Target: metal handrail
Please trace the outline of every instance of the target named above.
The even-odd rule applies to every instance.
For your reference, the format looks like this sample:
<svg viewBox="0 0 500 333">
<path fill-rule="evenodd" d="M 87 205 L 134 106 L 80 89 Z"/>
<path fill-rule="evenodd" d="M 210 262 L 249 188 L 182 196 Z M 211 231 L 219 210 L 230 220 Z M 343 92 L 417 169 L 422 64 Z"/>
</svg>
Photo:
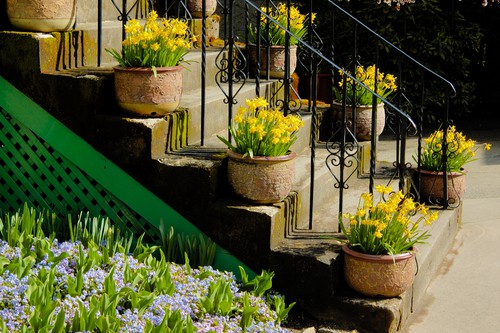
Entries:
<svg viewBox="0 0 500 333">
<path fill-rule="evenodd" d="M 407 53 L 402 50 L 382 36 L 369 27 L 351 14 L 337 4 L 332 0 L 326 0 L 337 9 L 354 21 L 359 25 L 368 31 L 375 36 L 381 41 L 394 50 L 402 55 L 420 67 L 427 72 L 431 74 L 447 84 L 453 93 L 452 97 L 456 97 L 456 89 L 451 81 L 450 81 L 429 68 L 424 65 L 419 61 L 414 58 Z"/>
</svg>

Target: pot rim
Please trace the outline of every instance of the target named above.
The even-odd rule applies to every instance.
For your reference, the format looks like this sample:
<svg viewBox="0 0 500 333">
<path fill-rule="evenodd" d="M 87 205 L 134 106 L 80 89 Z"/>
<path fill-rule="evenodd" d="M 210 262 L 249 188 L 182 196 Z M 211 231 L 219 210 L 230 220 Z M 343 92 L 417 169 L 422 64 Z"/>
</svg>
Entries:
<svg viewBox="0 0 500 333">
<path fill-rule="evenodd" d="M 125 72 L 145 72 L 149 73 L 149 72 L 153 73 L 153 69 L 150 67 L 124 67 L 117 65 L 119 66 L 114 66 L 113 69 L 114 71 Z M 177 66 L 165 67 L 156 67 L 156 72 L 158 73 L 174 71 L 179 71 L 183 69 L 183 67 L 179 65 L 175 65 Z"/>
<path fill-rule="evenodd" d="M 355 105 L 356 108 L 370 108 L 373 106 L 371 105 Z M 337 100 L 333 100 L 333 104 L 336 106 L 342 106 L 342 103 Z M 381 107 L 382 106 L 386 104 L 383 102 L 381 102 L 376 105 L 377 107 Z M 349 106 L 353 107 L 352 106 L 352 104 L 347 104 L 346 102 L 346 107 Z"/>
<path fill-rule="evenodd" d="M 234 160 L 239 160 L 241 161 L 250 163 L 255 162 L 283 162 L 291 160 L 297 157 L 297 153 L 291 151 L 290 150 L 288 154 L 279 156 L 255 156 L 252 158 L 249 156 L 243 157 L 243 154 L 238 153 L 233 151 L 230 149 L 228 149 L 227 152 L 228 157 Z"/>
<path fill-rule="evenodd" d="M 393 263 L 393 262 L 405 260 L 409 259 L 415 256 L 416 249 L 414 246 L 412 251 L 393 255 L 379 255 L 367 254 L 355 251 L 349 247 L 349 244 L 345 244 L 341 247 L 344 253 L 356 258 L 360 260 L 368 261 L 387 262 Z"/>
<path fill-rule="evenodd" d="M 437 171 L 422 169 L 415 169 L 415 171 L 426 174 L 431 175 L 442 175 L 443 173 L 443 171 Z M 447 174 L 452 176 L 456 176 L 468 174 L 466 169 L 460 169 L 463 171 L 447 171 Z"/>
<path fill-rule="evenodd" d="M 285 45 L 269 45 L 262 44 L 261 43 L 260 48 L 266 48 L 268 46 L 271 48 L 275 48 L 280 49 L 285 48 Z M 257 46 L 257 45 L 252 43 L 248 43 L 248 46 L 251 47 L 256 48 Z M 290 45 L 289 48 L 298 48 L 298 45 Z"/>
</svg>

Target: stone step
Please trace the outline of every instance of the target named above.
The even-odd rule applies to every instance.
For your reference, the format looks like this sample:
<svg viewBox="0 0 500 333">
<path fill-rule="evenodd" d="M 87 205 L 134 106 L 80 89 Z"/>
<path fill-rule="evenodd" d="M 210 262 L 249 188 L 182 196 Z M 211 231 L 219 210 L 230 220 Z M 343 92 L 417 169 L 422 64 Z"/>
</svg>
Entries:
<svg viewBox="0 0 500 333">
<path fill-rule="evenodd" d="M 202 79 L 202 53 L 201 49 L 191 49 L 184 59 L 186 61 L 180 65 L 186 69 L 183 72 L 183 91 L 187 92 L 192 91 L 199 91 Z M 214 87 L 217 85 L 216 80 L 217 74 L 219 70 L 217 66 L 223 66 L 219 63 L 226 57 L 226 52 L 221 49 L 222 48 L 208 47 L 206 52 L 205 85 L 208 87 Z"/>
<path fill-rule="evenodd" d="M 163 158 L 166 154 L 190 145 L 199 145 L 202 133 L 201 124 L 201 110 L 200 99 L 201 89 L 185 92 L 182 97 L 180 107 L 173 113 L 161 118 L 142 118 L 132 117 L 119 110 L 117 106 L 110 112 L 96 116 L 91 132 L 92 141 L 98 145 L 100 141 L 104 151 L 114 156 L 118 155 L 129 154 L 131 159 L 139 157 L 144 158 L 156 159 Z M 221 148 L 225 147 L 216 135 L 227 136 L 228 117 L 227 106 L 223 101 L 224 96 L 219 87 L 211 86 L 206 88 L 205 117 L 205 135 L 207 147 Z M 308 146 L 308 128 L 303 128 L 299 134 L 299 139 L 294 146 L 301 150 Z M 250 85 L 241 89 L 238 100 L 242 103 L 247 99 L 255 98 L 254 90 Z M 310 117 L 304 116 L 306 124 L 310 123 Z"/>
<path fill-rule="evenodd" d="M 268 266 L 269 256 L 271 249 L 281 246 L 285 240 L 286 234 L 291 225 L 304 225 L 308 222 L 302 220 L 309 215 L 304 210 L 308 209 L 310 188 L 308 166 L 310 160 L 309 151 L 305 150 L 296 160 L 296 179 L 290 195 L 282 202 L 270 205 L 260 205 L 248 204 L 240 200 L 234 195 L 229 187 L 226 174 L 227 162 L 225 158 L 225 149 L 217 148 L 203 148 L 187 147 L 158 160 L 155 167 L 145 168 L 143 173 L 138 170 L 129 170 L 135 177 L 140 179 L 157 194 L 182 214 L 199 226 L 219 244 L 242 259 L 247 264 L 255 268 Z M 330 171 L 326 167 L 323 161 L 327 152 L 323 149 L 319 149 L 316 154 L 318 161 L 315 174 L 315 203 L 318 208 L 322 206 L 331 206 L 337 196 Z M 338 229 L 338 215 L 318 225 L 328 225 L 330 234 Z M 326 214 L 320 214 L 315 218 L 324 218 Z"/>
<path fill-rule="evenodd" d="M 122 38 L 122 22 L 120 18 L 121 3 L 116 6 L 115 2 L 107 1 L 102 1 L 102 54 L 101 65 L 106 66 L 113 66 L 115 62 L 112 57 L 103 50 L 106 48 L 113 48 L 120 51 Z M 98 9 L 95 1 L 91 0 L 80 0 L 77 7 L 76 20 L 75 29 L 86 31 L 90 40 L 97 46 L 98 34 Z M 127 9 L 128 19 L 136 18 L 140 20 L 145 18 L 148 10 L 148 4 L 144 3 L 128 2 Z M 220 23 L 220 17 L 217 15 L 211 15 L 206 20 L 207 26 L 206 35 L 208 40 L 214 39 L 219 37 Z M 191 19 L 187 21 L 193 34 L 201 37 L 201 19 Z M 89 66 L 97 66 L 97 58 L 93 57 L 87 64 Z"/>
<path fill-rule="evenodd" d="M 57 71 L 72 68 L 82 67 L 87 65 L 87 60 L 95 56 L 95 48 L 89 39 L 86 31 L 78 30 L 74 30 L 66 32 L 40 33 L 30 32 L 6 31 L 0 31 L 1 60 L 0 64 L 3 71 L 8 73 L 13 72 L 26 75 L 35 75 L 41 73 L 53 73 Z"/>
<path fill-rule="evenodd" d="M 84 49 L 79 43 L 87 44 L 87 32 L 76 30 L 71 32 L 47 34 L 38 33 L 0 32 L 0 44 L 2 51 L 0 62 L 3 75 L 25 91 L 38 103 L 79 134 L 86 138 L 92 137 L 93 119 L 96 115 L 113 115 L 121 117 L 127 117 L 118 107 L 114 98 L 113 73 L 111 67 L 89 67 L 84 60 L 89 58 L 83 54 Z M 183 110 L 189 114 L 190 123 L 184 121 L 186 117 L 182 117 L 182 123 L 169 126 L 157 125 L 163 128 L 173 128 L 178 129 L 176 133 L 168 134 L 161 132 L 159 142 L 164 142 L 167 136 L 172 144 L 167 148 L 159 148 L 157 143 L 150 143 L 155 147 L 152 156 L 158 156 L 158 149 L 168 151 L 179 148 L 186 145 L 188 132 L 190 136 L 189 143 L 198 144 L 201 139 L 200 113 L 201 85 L 201 51 L 195 50 L 187 56 L 187 68 L 184 72 Z M 223 56 L 219 49 L 212 48 L 207 52 L 206 93 L 206 121 L 205 134 L 210 136 L 227 128 L 227 105 L 222 102 L 224 95 L 214 81 L 217 72 L 216 59 Z M 244 103 L 245 99 L 255 97 L 254 88 L 247 84 L 240 92 L 238 99 Z M 269 82 L 262 84 L 264 91 L 270 91 L 273 84 Z M 129 130 L 132 124 L 141 121 L 126 121 L 126 126 Z M 75 91 L 79 91 L 79 99 L 74 98 Z M 175 122 L 176 117 L 171 117 L 167 122 Z M 151 121 L 146 121 L 146 127 L 151 126 Z M 96 126 L 106 128 L 105 124 Z M 177 135 L 183 136 L 180 141 Z M 226 90 L 228 85 L 222 85 Z M 82 54 L 74 51 L 81 50 Z M 117 124 L 116 118 L 112 123 Z"/>
<path fill-rule="evenodd" d="M 228 106 L 225 102 L 225 94 L 218 85 L 206 86 L 205 95 L 205 127 L 204 131 L 206 139 L 213 138 L 217 134 L 227 132 L 228 124 Z M 184 92 L 183 93 L 180 106 L 188 110 L 190 118 L 189 133 L 189 143 L 195 145 L 200 144 L 202 131 L 201 126 L 201 88 Z M 236 97 L 236 103 L 233 107 L 233 114 L 235 114 L 238 107 L 245 104 L 246 99 L 252 99 L 256 97 L 254 85 L 248 84 L 243 86 Z M 270 90 L 274 89 L 275 82 L 267 82 L 260 85 L 263 90 Z M 228 88 L 228 84 L 221 84 L 222 89 L 227 93 Z"/>
</svg>

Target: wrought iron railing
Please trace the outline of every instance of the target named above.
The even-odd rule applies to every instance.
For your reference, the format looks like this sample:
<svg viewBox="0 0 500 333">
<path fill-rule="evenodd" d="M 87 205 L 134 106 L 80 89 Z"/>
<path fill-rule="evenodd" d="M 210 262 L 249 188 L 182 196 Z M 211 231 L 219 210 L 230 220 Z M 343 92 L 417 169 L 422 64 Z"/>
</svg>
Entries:
<svg viewBox="0 0 500 333">
<path fill-rule="evenodd" d="M 356 137 L 356 114 L 353 106 L 348 106 L 344 97 L 341 101 L 339 111 L 333 112 L 334 97 L 333 88 L 341 81 L 338 73 L 342 73 L 345 88 L 347 80 L 352 80 L 356 86 L 366 89 L 372 93 L 372 133 L 369 141 L 371 147 L 368 176 L 369 181 L 368 190 L 373 192 L 376 179 L 386 177 L 388 185 L 397 181 L 397 187 L 410 195 L 420 196 L 420 179 L 419 174 L 421 159 L 420 153 L 424 129 L 424 120 L 427 108 L 439 108 L 427 103 L 427 84 L 439 89 L 445 96 L 439 109 L 441 126 L 445 132 L 452 123 L 450 119 L 449 100 L 457 93 L 452 83 L 414 58 L 368 27 L 332 0 L 300 1 L 300 9 L 312 15 L 320 9 L 327 12 L 329 20 L 323 21 L 320 34 L 316 22 L 307 21 L 307 34 L 305 38 L 294 35 L 289 28 L 289 19 L 285 24 L 278 22 L 260 7 L 276 7 L 277 3 L 270 0 L 237 2 L 233 0 L 223 0 L 218 11 L 222 16 L 224 46 L 221 50 L 217 59 L 218 72 L 215 79 L 224 96 L 230 123 L 242 86 L 250 84 L 255 85 L 255 94 L 260 96 L 262 81 L 260 70 L 263 66 L 269 70 L 269 63 L 264 64 L 258 50 L 253 69 L 250 65 L 248 47 L 250 41 L 248 28 L 251 23 L 257 28 L 256 36 L 260 36 L 260 20 L 266 20 L 268 29 L 270 23 L 280 26 L 285 32 L 285 65 L 283 78 L 274 80 L 280 87 L 275 95 L 267 96 L 272 105 L 281 106 L 285 112 L 306 112 L 312 116 L 312 126 L 310 134 L 310 207 L 308 231 L 313 229 L 315 191 L 316 149 L 327 149 L 328 155 L 325 161 L 335 180 L 335 186 L 339 193 L 338 212 L 342 215 L 344 190 L 349 188 L 348 182 L 353 176 L 362 172 L 357 155 L 361 149 L 360 142 Z M 381 67 L 394 70 L 398 79 L 398 90 L 391 99 L 383 97 L 377 90 L 367 86 L 353 74 L 364 61 L 364 57 L 377 68 L 375 75 L 380 75 Z M 380 140 L 375 131 L 378 101 L 384 102 L 386 113 L 386 133 L 391 134 L 394 141 L 394 160 L 389 174 L 381 172 L 377 158 L 377 151 Z M 327 140 L 318 138 L 318 77 L 321 70 L 330 75 L 329 94 L 325 101 L 331 106 L 331 118 Z M 191 19 L 184 0 L 163 2 L 149 1 L 145 8 L 156 8 L 166 16 L 178 16 Z M 292 78 L 290 67 L 290 38 L 298 39 L 299 51 L 298 55 L 301 78 L 306 84 L 304 89 L 297 89 L 296 78 Z M 444 208 L 457 206 L 460 201 L 448 199 L 448 180 L 445 170 L 448 146 L 443 144 L 444 197 L 431 202 Z M 202 106 L 201 127 L 204 128 L 206 49 L 206 21 L 203 17 L 202 44 L 202 95 L 200 101 Z M 407 138 L 411 135 L 418 137 L 418 146 L 416 150 L 416 165 L 412 166 L 407 157 Z M 122 10 L 117 6 L 120 19 L 124 24 L 131 12 L 123 0 Z M 337 45 L 339 33 L 351 35 L 349 45 Z M 416 86 L 421 90 L 417 93 L 407 93 L 408 81 L 420 81 Z M 254 42 L 257 49 L 264 46 L 268 55 L 270 44 L 258 37 Z M 349 56 L 341 57 L 338 49 L 347 47 L 351 49 Z M 360 35 L 368 36 L 369 44 L 359 45 Z M 349 22 L 351 29 L 341 30 L 345 22 Z M 290 8 L 293 2 L 287 0 L 283 2 Z M 269 80 L 269 73 L 265 73 L 264 79 Z M 135 14 L 144 15 L 138 8 Z M 204 144 L 204 132 L 200 143 Z M 301 95 L 308 100 L 306 105 Z M 417 176 L 412 178 L 412 169 Z"/>
</svg>

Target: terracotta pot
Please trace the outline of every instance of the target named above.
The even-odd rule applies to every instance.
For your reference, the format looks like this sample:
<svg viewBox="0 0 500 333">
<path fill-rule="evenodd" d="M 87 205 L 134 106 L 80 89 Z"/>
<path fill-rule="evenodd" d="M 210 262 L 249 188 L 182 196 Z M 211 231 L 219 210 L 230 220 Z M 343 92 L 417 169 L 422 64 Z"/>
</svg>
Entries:
<svg viewBox="0 0 500 333">
<path fill-rule="evenodd" d="M 213 14 L 216 10 L 217 4 L 217 0 L 191 0 L 187 0 L 187 7 L 189 11 L 193 18 L 198 18 L 207 17 Z M 202 1 L 206 1 L 206 9 L 205 13 L 203 13 L 202 6 Z"/>
<path fill-rule="evenodd" d="M 265 204 L 278 202 L 287 197 L 292 188 L 294 180 L 294 160 L 297 155 L 296 153 L 291 153 L 287 155 L 273 157 L 269 156 L 254 156 L 254 158 L 247 157 L 243 158 L 241 154 L 228 150 L 228 180 L 235 193 L 242 198 L 253 203 Z"/>
<path fill-rule="evenodd" d="M 269 71 L 270 78 L 284 78 L 285 66 L 285 47 L 278 45 L 276 46 L 270 46 L 270 50 Z M 260 49 L 260 68 L 259 72 L 261 76 L 267 76 L 267 49 L 263 45 Z M 297 45 L 293 45 L 289 47 L 290 63 L 290 75 L 294 72 L 297 65 Z M 257 65 L 257 49 L 255 45 L 249 45 L 249 53 L 251 65 L 254 70 L 256 69 Z"/>
<path fill-rule="evenodd" d="M 182 66 L 166 67 L 156 67 L 157 76 L 155 77 L 153 70 L 145 67 L 131 68 L 126 68 L 118 66 L 114 67 L 115 79 L 115 93 L 118 104 L 125 110 L 132 114 L 145 117 L 160 117 L 175 110 L 179 105 L 182 93 Z"/>
<path fill-rule="evenodd" d="M 7 15 L 12 25 L 17 29 L 29 31 L 45 32 L 62 31 L 66 31 L 72 29 L 75 22 L 76 14 L 76 0 L 7 0 Z"/>
<path fill-rule="evenodd" d="M 361 141 L 366 141 L 371 140 L 372 128 L 372 105 L 360 105 L 355 108 L 356 116 L 356 138 Z M 377 138 L 382 133 L 385 126 L 385 110 L 384 103 L 379 103 L 377 106 L 377 113 L 376 136 Z M 335 115 L 335 118 L 337 122 L 341 120 L 341 115 L 342 107 L 341 103 L 334 101 L 333 107 Z M 352 123 L 352 105 L 346 105 L 347 120 Z"/>
<path fill-rule="evenodd" d="M 361 253 L 350 249 L 348 245 L 344 245 L 342 249 L 344 253 L 344 274 L 346 281 L 351 288 L 365 295 L 373 297 L 395 297 L 403 293 L 412 285 L 417 269 L 415 257 L 415 253 L 411 252 L 394 255 L 370 255 Z"/>
<path fill-rule="evenodd" d="M 421 198 L 425 201 L 442 202 L 445 196 L 444 193 L 444 182 L 443 172 L 434 171 L 420 170 L 421 181 L 420 192 Z M 448 199 L 449 203 L 458 203 L 464 196 L 466 189 L 466 172 L 448 172 L 447 179 L 447 183 Z"/>
</svg>

